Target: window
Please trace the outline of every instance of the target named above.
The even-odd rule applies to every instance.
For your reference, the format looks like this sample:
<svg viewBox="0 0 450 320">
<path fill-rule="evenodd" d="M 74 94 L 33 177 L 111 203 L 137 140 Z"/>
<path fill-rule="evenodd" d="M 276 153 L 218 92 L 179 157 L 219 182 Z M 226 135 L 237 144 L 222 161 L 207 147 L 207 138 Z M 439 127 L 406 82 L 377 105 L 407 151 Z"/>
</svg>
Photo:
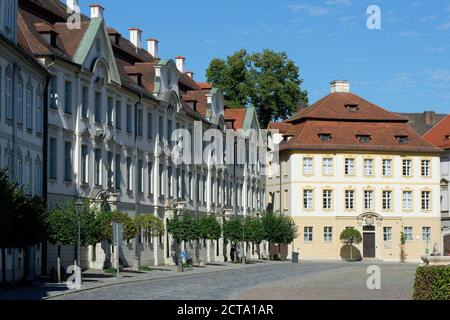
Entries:
<svg viewBox="0 0 450 320">
<path fill-rule="evenodd" d="M 385 242 L 391 242 L 392 240 L 392 227 L 384 227 L 383 230 L 383 238 Z"/>
<path fill-rule="evenodd" d="M 403 194 L 403 209 L 406 210 L 411 210 L 412 208 L 412 191 L 404 191 Z"/>
<path fill-rule="evenodd" d="M 143 137 L 143 111 L 140 109 L 138 109 L 137 116 L 137 132 L 138 136 Z"/>
<path fill-rule="evenodd" d="M 392 191 L 383 191 L 382 194 L 382 204 L 383 210 L 391 210 L 392 208 Z"/>
<path fill-rule="evenodd" d="M 163 116 L 159 116 L 158 123 L 158 127 L 159 141 L 162 141 L 164 137 L 164 120 Z"/>
<path fill-rule="evenodd" d="M 52 179 L 57 179 L 57 142 L 56 138 L 50 138 L 49 145 L 49 178 Z"/>
<path fill-rule="evenodd" d="M 413 239 L 413 228 L 411 227 L 404 227 L 404 233 L 406 241 L 412 241 Z"/>
<path fill-rule="evenodd" d="M 22 80 L 19 80 L 17 87 L 17 123 L 20 125 L 24 124 L 23 123 L 23 84 Z"/>
<path fill-rule="evenodd" d="M 35 168 L 36 171 L 35 176 L 35 192 L 37 196 L 41 196 L 42 194 L 42 167 L 40 162 L 37 162 Z"/>
<path fill-rule="evenodd" d="M 118 99 L 116 102 L 116 129 L 121 130 L 122 130 L 122 101 L 121 103 Z"/>
<path fill-rule="evenodd" d="M 100 123 L 101 123 L 102 111 L 102 95 L 100 92 L 96 91 L 95 94 L 95 103 L 94 118 L 95 122 Z"/>
<path fill-rule="evenodd" d="M 367 210 L 372 210 L 374 208 L 373 205 L 373 191 L 371 190 L 365 190 L 364 193 L 364 208 Z"/>
<path fill-rule="evenodd" d="M 72 143 L 70 142 L 65 142 L 64 149 L 64 155 L 65 165 L 64 169 L 65 171 L 64 178 L 66 182 L 71 182 L 72 180 Z"/>
<path fill-rule="evenodd" d="M 88 159 L 88 148 L 86 145 L 82 145 L 81 148 L 81 180 L 82 184 L 87 184 L 88 182 L 88 166 L 89 168 Z"/>
<path fill-rule="evenodd" d="M 152 128 L 153 130 L 153 118 L 151 113 L 148 113 L 147 116 L 147 137 L 150 141 L 152 139 L 153 135 Z"/>
<path fill-rule="evenodd" d="M 331 227 L 324 227 L 324 241 L 327 242 L 332 242 L 333 240 L 333 228 Z"/>
<path fill-rule="evenodd" d="M 347 209 L 351 210 L 355 208 L 354 205 L 354 197 L 355 191 L 353 190 L 346 190 L 345 193 L 345 203 L 346 209 Z"/>
<path fill-rule="evenodd" d="M 36 132 L 37 134 L 41 134 L 42 133 L 43 123 L 43 112 L 42 108 L 43 104 L 41 91 L 38 89 L 36 96 Z"/>
<path fill-rule="evenodd" d="M 353 112 L 351 113 L 358 112 L 359 108 L 357 104 L 349 104 L 345 105 L 345 106 L 348 112 Z"/>
<path fill-rule="evenodd" d="M 169 144 L 172 144 L 172 133 L 173 127 L 172 120 L 170 119 L 168 119 L 167 124 L 167 140 Z"/>
<path fill-rule="evenodd" d="M 199 174 L 197 174 L 197 182 L 195 183 L 196 187 L 196 201 L 199 202 L 201 201 L 200 184 L 201 179 L 201 175 Z"/>
<path fill-rule="evenodd" d="M 113 126 L 113 119 L 114 99 L 112 97 L 108 97 L 108 109 L 107 118 L 108 116 L 107 122 L 108 126 Z"/>
<path fill-rule="evenodd" d="M 116 154 L 115 159 L 115 189 L 117 190 L 121 190 L 121 184 L 122 180 L 121 171 L 121 156 L 120 154 Z"/>
<path fill-rule="evenodd" d="M 372 176 L 373 174 L 373 160 L 371 159 L 364 159 L 364 175 L 367 176 Z"/>
<path fill-rule="evenodd" d="M 422 191 L 422 198 L 421 196 L 422 204 L 422 210 L 430 210 L 431 208 L 431 192 L 429 191 Z"/>
<path fill-rule="evenodd" d="M 50 108 L 55 109 L 57 109 L 57 102 L 58 92 L 57 94 L 58 89 L 57 82 L 57 78 L 56 76 L 52 76 L 50 79 L 49 84 L 49 93 L 50 97 L 49 102 Z"/>
<path fill-rule="evenodd" d="M 32 186 L 33 188 L 32 181 L 32 165 L 31 158 L 26 164 L 26 176 L 27 182 L 26 187 L 27 191 L 27 195 L 31 195 L 32 193 Z"/>
<path fill-rule="evenodd" d="M 114 169 L 113 165 L 114 155 L 112 152 L 108 152 L 108 160 L 107 167 L 108 165 L 107 172 L 107 186 L 109 190 L 112 190 L 114 187 L 114 173 L 113 169 Z"/>
<path fill-rule="evenodd" d="M 323 175 L 332 175 L 333 173 L 333 159 L 331 158 L 324 158 L 323 161 Z"/>
<path fill-rule="evenodd" d="M 152 162 L 148 162 L 147 166 L 148 174 L 148 192 L 151 196 L 152 195 L 154 191 L 153 190 L 153 164 Z"/>
<path fill-rule="evenodd" d="M 82 118 L 88 118 L 89 102 L 89 89 L 87 86 L 83 86 L 82 89 L 82 99 L 81 114 Z"/>
<path fill-rule="evenodd" d="M 423 227 L 422 230 L 422 237 L 423 241 L 431 241 L 431 228 L 429 227 Z"/>
<path fill-rule="evenodd" d="M 403 168 L 402 172 L 403 176 L 411 176 L 412 174 L 412 160 L 403 160 Z"/>
<path fill-rule="evenodd" d="M 173 170 L 171 166 L 170 165 L 167 169 L 167 175 L 168 189 L 169 197 L 172 197 L 173 195 L 173 188 L 172 184 L 173 176 Z"/>
<path fill-rule="evenodd" d="M 321 142 L 331 142 L 332 138 L 332 135 L 330 134 L 319 134 L 319 139 L 320 137 Z"/>
<path fill-rule="evenodd" d="M 333 198 L 332 197 L 333 191 L 331 190 L 323 190 L 323 209 L 332 209 L 332 202 Z"/>
<path fill-rule="evenodd" d="M 33 89 L 30 83 L 27 87 L 26 94 L 26 126 L 28 130 L 32 130 L 33 126 Z"/>
<path fill-rule="evenodd" d="M 304 241 L 307 242 L 312 242 L 313 240 L 313 227 L 304 227 Z"/>
<path fill-rule="evenodd" d="M 101 149 L 95 149 L 94 156 L 94 182 L 96 186 L 101 186 L 102 184 L 102 175 L 101 160 L 102 158 L 101 153 Z"/>
<path fill-rule="evenodd" d="M 12 73 L 12 71 L 7 70 L 5 85 L 6 94 L 5 95 L 5 105 L 6 103 L 5 110 L 5 118 L 9 120 L 12 120 L 12 110 L 13 106 L 12 95 L 12 76 L 10 72 Z"/>
<path fill-rule="evenodd" d="M 159 164 L 159 195 L 162 196 L 164 195 L 164 186 L 163 182 L 164 168 L 163 164 Z"/>
<path fill-rule="evenodd" d="M 371 140 L 371 136 L 369 135 L 358 135 L 356 136 L 359 142 L 362 143 L 369 143 Z"/>
<path fill-rule="evenodd" d="M 138 160 L 137 177 L 137 182 L 138 192 L 141 193 L 143 192 L 143 160 Z"/>
<path fill-rule="evenodd" d="M 65 113 L 72 114 L 72 82 L 68 81 L 65 81 L 64 92 L 64 104 L 65 102 L 64 111 Z"/>
<path fill-rule="evenodd" d="M 17 162 L 17 169 L 16 167 L 17 173 L 17 179 L 18 183 L 22 188 L 23 184 L 23 161 L 21 157 L 20 157 Z"/>
<path fill-rule="evenodd" d="M 303 198 L 304 208 L 305 209 L 313 209 L 313 190 L 304 190 Z"/>
<path fill-rule="evenodd" d="M 421 163 L 421 172 L 423 177 L 430 177 L 431 175 L 431 164 L 430 160 L 422 160 Z"/>
<path fill-rule="evenodd" d="M 355 160 L 350 158 L 346 158 L 348 159 L 345 159 L 345 175 L 354 175 L 355 171 Z"/>
<path fill-rule="evenodd" d="M 406 136 L 401 135 L 403 136 L 397 136 L 395 137 L 398 141 L 400 144 L 406 144 L 409 142 L 409 138 L 410 137 Z"/>
<path fill-rule="evenodd" d="M 303 161 L 303 171 L 304 175 L 312 175 L 313 173 L 313 159 L 311 158 L 304 158 Z"/>
<path fill-rule="evenodd" d="M 382 172 L 383 176 L 391 176 L 392 174 L 392 160 L 388 159 L 383 159 L 382 168 Z"/>
<path fill-rule="evenodd" d="M 132 159 L 131 157 L 127 157 L 126 160 L 127 171 L 126 174 L 127 180 L 126 178 L 127 187 L 127 191 L 132 191 Z"/>
<path fill-rule="evenodd" d="M 127 133 L 132 133 L 132 109 L 131 105 L 128 104 L 126 108 L 126 117 Z"/>
</svg>

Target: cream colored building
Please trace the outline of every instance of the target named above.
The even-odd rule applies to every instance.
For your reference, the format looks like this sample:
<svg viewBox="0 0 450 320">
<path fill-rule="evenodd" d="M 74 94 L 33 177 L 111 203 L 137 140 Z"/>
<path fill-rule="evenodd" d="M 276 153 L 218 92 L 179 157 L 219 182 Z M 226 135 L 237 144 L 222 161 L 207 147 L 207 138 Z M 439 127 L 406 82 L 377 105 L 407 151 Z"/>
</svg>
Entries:
<svg viewBox="0 0 450 320">
<path fill-rule="evenodd" d="M 408 261 L 419 261 L 422 255 L 432 252 L 434 247 L 439 249 L 441 244 L 440 197 L 440 149 L 428 143 L 407 126 L 405 120 L 351 93 L 347 81 L 332 82 L 332 93 L 283 123 L 271 123 L 272 143 L 279 143 L 281 170 L 275 163 L 269 171 L 267 189 L 275 211 L 292 216 L 298 227 L 298 236 L 289 249 L 300 253 L 300 259 L 341 259 L 342 242 L 339 235 L 348 227 L 355 228 L 361 232 L 364 241 L 356 247 L 363 258 L 399 261 L 401 232 L 405 233 L 407 240 L 405 246 Z"/>
</svg>

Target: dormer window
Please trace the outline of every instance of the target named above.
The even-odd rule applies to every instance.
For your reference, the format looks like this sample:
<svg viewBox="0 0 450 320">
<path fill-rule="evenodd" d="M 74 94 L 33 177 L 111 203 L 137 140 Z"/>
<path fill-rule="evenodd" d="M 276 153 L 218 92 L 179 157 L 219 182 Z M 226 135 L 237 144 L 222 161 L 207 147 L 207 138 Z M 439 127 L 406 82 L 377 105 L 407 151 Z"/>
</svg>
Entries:
<svg viewBox="0 0 450 320">
<path fill-rule="evenodd" d="M 140 73 L 137 73 L 133 74 L 129 74 L 129 76 L 133 81 L 134 82 L 138 85 L 141 86 L 142 84 L 142 74 Z"/>
<path fill-rule="evenodd" d="M 328 133 L 321 133 L 320 135 L 319 133 L 319 137 L 321 141 L 322 142 L 331 142 L 332 138 L 332 135 Z"/>
<path fill-rule="evenodd" d="M 445 140 L 450 140 L 450 135 L 446 134 L 448 135 L 445 135 Z"/>
<path fill-rule="evenodd" d="M 409 136 L 403 135 L 398 135 L 400 136 L 396 136 L 396 138 L 400 144 L 407 144 L 409 141 Z"/>
<path fill-rule="evenodd" d="M 352 113 L 360 111 L 359 110 L 359 108 L 357 104 L 349 104 L 345 105 L 345 106 L 348 112 L 352 112 Z"/>
<path fill-rule="evenodd" d="M 369 143 L 371 140 L 371 135 L 358 135 L 356 136 L 359 142 L 362 143 Z"/>
<path fill-rule="evenodd" d="M 47 43 L 53 47 L 57 47 L 57 33 L 52 26 L 46 23 L 35 23 L 35 26 L 37 31 Z"/>
</svg>

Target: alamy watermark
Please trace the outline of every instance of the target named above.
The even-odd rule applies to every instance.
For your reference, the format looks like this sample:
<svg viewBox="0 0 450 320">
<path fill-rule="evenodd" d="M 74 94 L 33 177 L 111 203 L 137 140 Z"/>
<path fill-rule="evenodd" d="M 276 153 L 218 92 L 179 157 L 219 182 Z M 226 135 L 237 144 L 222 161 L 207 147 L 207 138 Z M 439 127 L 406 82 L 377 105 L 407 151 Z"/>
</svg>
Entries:
<svg viewBox="0 0 450 320">
<path fill-rule="evenodd" d="M 367 8 L 367 12 L 366 10 L 368 16 L 367 21 L 367 28 L 370 30 L 378 30 L 382 29 L 381 20 L 381 8 L 377 5 L 371 5 Z"/>
<path fill-rule="evenodd" d="M 366 274 L 370 274 L 370 275 L 366 282 L 367 288 L 370 290 L 381 290 L 381 268 L 376 265 L 372 265 L 367 268 Z"/>
</svg>

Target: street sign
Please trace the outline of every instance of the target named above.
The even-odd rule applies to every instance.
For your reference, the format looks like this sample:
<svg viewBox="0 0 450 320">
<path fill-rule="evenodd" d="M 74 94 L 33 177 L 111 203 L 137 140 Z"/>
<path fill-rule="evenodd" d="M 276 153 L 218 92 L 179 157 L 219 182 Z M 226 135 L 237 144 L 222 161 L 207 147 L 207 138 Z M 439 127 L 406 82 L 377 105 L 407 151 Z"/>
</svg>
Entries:
<svg viewBox="0 0 450 320">
<path fill-rule="evenodd" d="M 119 223 L 113 223 L 113 244 L 118 247 L 120 247 L 123 241 L 123 224 Z"/>
</svg>

